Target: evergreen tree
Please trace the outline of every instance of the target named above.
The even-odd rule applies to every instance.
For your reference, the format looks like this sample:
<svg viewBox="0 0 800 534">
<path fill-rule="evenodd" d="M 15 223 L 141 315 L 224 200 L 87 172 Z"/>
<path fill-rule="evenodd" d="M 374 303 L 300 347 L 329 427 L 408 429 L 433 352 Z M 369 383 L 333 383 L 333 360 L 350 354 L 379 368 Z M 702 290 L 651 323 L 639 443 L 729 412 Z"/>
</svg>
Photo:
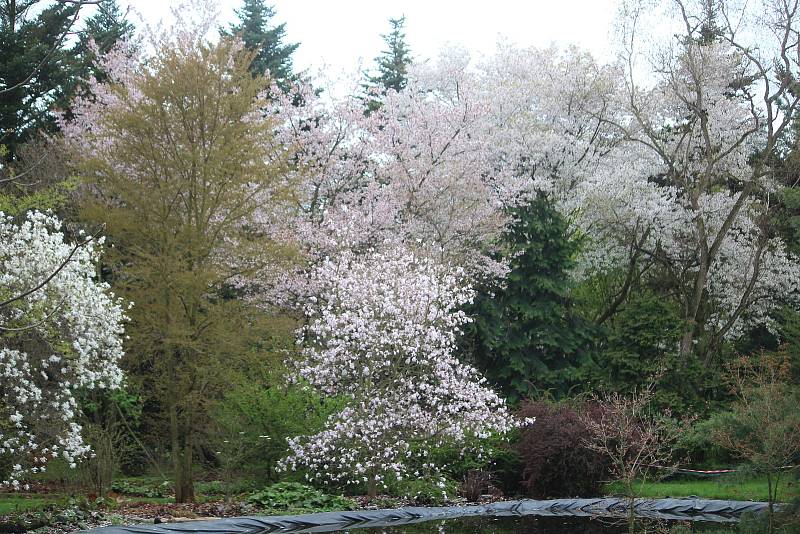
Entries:
<svg viewBox="0 0 800 534">
<path fill-rule="evenodd" d="M 225 35 L 240 35 L 246 47 L 251 50 L 259 50 L 250 67 L 251 72 L 255 75 L 262 75 L 268 69 L 271 77 L 282 87 L 286 87 L 287 83 L 296 78 L 293 68 L 292 55 L 300 43 L 284 43 L 285 35 L 285 22 L 272 27 L 270 23 L 275 14 L 274 7 L 265 5 L 264 0 L 244 0 L 244 5 L 242 9 L 236 11 L 240 23 L 231 25 L 228 31 L 220 31 Z"/>
<path fill-rule="evenodd" d="M 0 4 L 0 144 L 6 147 L 0 162 L 7 164 L 16 160 L 19 146 L 30 139 L 39 131 L 53 132 L 56 128 L 55 116 L 52 111 L 53 104 L 63 98 L 65 90 L 75 75 L 69 60 L 69 54 L 63 45 L 67 35 L 75 22 L 82 3 L 54 3 L 38 0 L 6 0 Z"/>
<path fill-rule="evenodd" d="M 476 364 L 494 385 L 504 391 L 511 403 L 537 391 L 550 390 L 557 395 L 567 393 L 570 386 L 577 381 L 578 366 L 588 357 L 594 335 L 594 327 L 572 311 L 570 300 L 571 281 L 569 275 L 578 244 L 568 237 L 568 224 L 544 195 L 539 194 L 529 203 L 513 210 L 515 222 L 505 236 L 511 269 L 503 288 L 481 292 L 476 300 L 473 327 L 471 334 L 472 348 Z"/>
<path fill-rule="evenodd" d="M 406 37 L 404 32 L 405 16 L 389 19 L 391 29 L 388 34 L 381 34 L 387 48 L 374 60 L 377 64 L 378 75 L 368 76 L 368 82 L 372 87 L 376 87 L 383 92 L 390 89 L 401 91 L 407 85 L 407 71 L 412 62 L 410 49 L 406 42 Z"/>
</svg>

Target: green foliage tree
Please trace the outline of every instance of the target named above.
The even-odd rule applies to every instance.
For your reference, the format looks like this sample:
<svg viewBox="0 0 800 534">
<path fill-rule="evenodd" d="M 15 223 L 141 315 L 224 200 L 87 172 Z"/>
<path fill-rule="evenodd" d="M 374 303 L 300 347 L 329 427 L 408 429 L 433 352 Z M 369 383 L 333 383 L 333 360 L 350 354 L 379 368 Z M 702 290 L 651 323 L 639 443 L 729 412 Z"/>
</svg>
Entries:
<svg viewBox="0 0 800 534">
<path fill-rule="evenodd" d="M 375 100 L 376 96 L 384 94 L 389 90 L 401 91 L 407 84 L 408 78 L 407 74 L 408 68 L 413 62 L 411 52 L 404 32 L 405 16 L 398 18 L 390 18 L 389 22 L 391 27 L 390 32 L 382 35 L 386 48 L 375 60 L 377 67 L 377 74 L 371 75 L 367 73 L 364 85 L 368 110 L 373 111 L 379 107 L 379 103 Z"/>
<path fill-rule="evenodd" d="M 493 384 L 499 387 L 513 403 L 537 391 L 547 390 L 563 396 L 578 379 L 579 368 L 591 353 L 595 331 L 594 326 L 576 313 L 570 301 L 571 281 L 570 272 L 578 243 L 569 237 L 568 224 L 544 194 L 539 194 L 528 203 L 513 210 L 514 223 L 505 236 L 510 272 L 503 287 L 483 290 L 477 297 L 474 312 L 473 331 L 469 337 L 476 364 Z"/>
<path fill-rule="evenodd" d="M 194 499 L 193 466 L 197 449 L 207 437 L 212 406 L 236 381 L 262 363 L 254 346 L 263 336 L 278 329 L 261 311 L 241 300 L 228 298 L 231 279 L 248 275 L 273 259 L 277 249 L 257 229 L 256 219 L 263 220 L 280 201 L 284 186 L 280 184 L 281 156 L 272 152 L 273 123 L 259 112 L 266 104 L 260 96 L 268 81 L 262 76 L 252 76 L 249 69 L 254 53 L 240 49 L 228 38 L 215 45 L 188 33 L 165 41 L 144 66 L 137 67 L 125 86 L 109 84 L 94 89 L 113 94 L 113 105 L 87 102 L 81 117 L 94 117 L 90 127 L 67 134 L 79 157 L 79 169 L 90 184 L 80 212 L 86 222 L 106 225 L 106 233 L 113 244 L 109 267 L 116 291 L 136 304 L 131 311 L 130 341 L 127 347 L 127 368 L 142 390 L 148 393 L 169 438 L 177 502 L 186 502 Z"/>
<path fill-rule="evenodd" d="M 628 300 L 606 325 L 605 341 L 595 355 L 587 373 L 593 382 L 593 387 L 630 395 L 637 389 L 645 386 L 652 377 L 656 377 L 655 403 L 676 413 L 684 414 L 698 408 L 705 402 L 703 390 L 707 373 L 696 356 L 680 358 L 676 349 L 683 329 L 680 314 L 675 305 L 662 295 L 645 288 L 630 293 Z"/>
<path fill-rule="evenodd" d="M 242 9 L 236 11 L 239 20 L 238 24 L 232 24 L 227 31 L 222 30 L 223 35 L 240 35 L 246 47 L 257 54 L 249 68 L 254 75 L 263 75 L 268 69 L 271 78 L 284 88 L 296 77 L 293 68 L 292 55 L 299 46 L 299 43 L 285 43 L 286 32 L 285 23 L 272 26 L 270 21 L 275 15 L 275 10 L 273 6 L 269 6 L 262 0 L 245 0 Z"/>
</svg>

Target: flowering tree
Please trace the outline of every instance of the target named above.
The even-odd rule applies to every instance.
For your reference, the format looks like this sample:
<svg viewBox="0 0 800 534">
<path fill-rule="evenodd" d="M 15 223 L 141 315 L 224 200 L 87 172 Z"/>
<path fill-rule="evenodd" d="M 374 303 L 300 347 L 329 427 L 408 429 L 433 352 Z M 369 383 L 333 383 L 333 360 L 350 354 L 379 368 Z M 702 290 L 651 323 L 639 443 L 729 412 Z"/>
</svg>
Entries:
<svg viewBox="0 0 800 534">
<path fill-rule="evenodd" d="M 300 184 L 297 206 L 298 216 L 285 234 L 299 241 L 312 263 L 342 250 L 362 250 L 392 239 L 440 262 L 462 265 L 471 277 L 493 280 L 507 273 L 507 260 L 501 252 L 500 235 L 510 222 L 508 210 L 537 190 L 572 190 L 576 184 L 590 175 L 611 142 L 610 126 L 603 119 L 610 111 L 615 79 L 613 69 L 600 66 L 591 56 L 576 49 L 520 50 L 503 46 L 494 57 L 476 64 L 463 49 L 447 49 L 435 63 L 412 66 L 404 89 L 385 92 L 376 111 L 365 116 L 362 101 L 354 96 L 324 103 L 309 86 L 299 85 L 289 94 L 273 102 L 281 142 L 296 152 L 295 180 Z"/>
<path fill-rule="evenodd" d="M 369 251 L 362 255 L 346 253 L 335 260 L 324 260 L 311 275 L 323 289 L 320 299 L 311 299 L 305 310 L 309 323 L 302 332 L 302 357 L 294 363 L 294 378 L 309 385 L 325 396 L 342 396 L 349 399 L 347 407 L 330 418 L 322 432 L 290 440 L 291 455 L 284 462 L 293 469 L 303 465 L 311 470 L 313 479 L 355 484 L 365 482 L 372 497 L 389 476 L 401 479 L 408 474 L 409 460 L 416 456 L 423 459 L 423 467 L 435 473 L 435 465 L 424 461 L 430 448 L 449 440 L 459 442 L 470 436 L 487 437 L 491 432 L 504 433 L 518 424 L 506 411 L 504 401 L 489 389 L 474 369 L 458 361 L 454 353 L 459 328 L 469 320 L 460 308 L 472 299 L 472 288 L 462 285 L 463 269 L 448 270 L 399 247 L 391 252 Z"/>
<path fill-rule="evenodd" d="M 569 217 L 584 207 L 570 202 L 572 189 L 595 173 L 600 163 L 619 137 L 607 120 L 615 113 L 616 94 L 619 89 L 618 69 L 600 63 L 589 53 L 576 47 L 539 49 L 533 48 L 521 49 L 507 45 L 500 45 L 496 53 L 479 64 L 476 81 L 483 88 L 479 91 L 490 127 L 486 132 L 491 134 L 492 159 L 496 166 L 506 168 L 506 179 L 516 183 L 512 190 L 534 190 L 552 195 L 563 202 L 562 208 Z"/>
<path fill-rule="evenodd" d="M 110 294 L 108 285 L 96 281 L 95 265 L 100 250 L 91 239 L 77 245 L 65 242 L 60 223 L 55 217 L 38 212 L 32 212 L 19 224 L 3 214 L 0 218 L 0 321 L 3 342 L 0 353 L 0 454 L 12 460 L 11 469 L 3 483 L 17 485 L 20 474 L 44 470 L 49 459 L 61 457 L 72 466 L 90 450 L 81 438 L 81 427 L 76 421 L 78 410 L 74 394 L 78 388 L 118 388 L 123 375 L 117 364 L 122 356 L 123 312 L 121 302 Z"/>
<path fill-rule="evenodd" d="M 670 2 L 666 14 L 638 2 L 625 3 L 620 31 L 623 40 L 622 83 L 615 114 L 606 118 L 621 138 L 594 175 L 578 186 L 573 202 L 587 207 L 579 213 L 579 225 L 589 233 L 592 243 L 585 263 L 598 272 L 614 267 L 627 273 L 602 318 L 609 316 L 648 269 L 670 283 L 670 291 L 681 305 L 686 326 L 679 347 L 681 355 L 698 354 L 709 360 L 724 339 L 738 336 L 748 325 L 769 324 L 769 312 L 781 299 L 797 297 L 799 268 L 770 227 L 771 198 L 777 188 L 771 172 L 775 149 L 800 100 L 793 87 L 800 63 L 796 24 L 797 3 L 792 1 L 751 2 L 737 8 L 730 2 L 692 3 L 679 0 Z M 650 39 L 642 33 L 647 13 L 676 22 L 675 39 Z M 644 43 L 659 43 L 645 51 Z"/>
<path fill-rule="evenodd" d="M 312 262 L 344 250 L 364 250 L 388 240 L 397 241 L 441 262 L 455 262 L 477 277 L 503 275 L 506 267 L 491 254 L 507 221 L 503 208 L 518 194 L 502 167 L 497 167 L 490 157 L 492 140 L 487 134 L 486 107 L 478 92 L 480 85 L 474 75 L 468 71 L 468 57 L 460 52 L 449 52 L 434 67 L 416 66 L 406 88 L 399 92 L 391 90 L 381 97 L 380 109 L 365 116 L 362 101 L 354 96 L 326 105 L 307 87 L 296 87 L 294 92 L 273 103 L 281 127 L 280 140 L 297 151 L 297 173 L 299 177 L 298 216 L 290 233 L 299 237 Z"/>
</svg>

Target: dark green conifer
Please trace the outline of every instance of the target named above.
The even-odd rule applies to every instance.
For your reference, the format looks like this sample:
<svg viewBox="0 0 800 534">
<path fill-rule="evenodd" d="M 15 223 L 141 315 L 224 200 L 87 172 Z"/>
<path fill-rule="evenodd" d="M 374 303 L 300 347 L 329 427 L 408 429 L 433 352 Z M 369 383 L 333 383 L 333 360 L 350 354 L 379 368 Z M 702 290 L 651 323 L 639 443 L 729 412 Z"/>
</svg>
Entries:
<svg viewBox="0 0 800 534">
<path fill-rule="evenodd" d="M 292 53 L 299 47 L 299 43 L 284 43 L 286 35 L 285 23 L 272 26 L 271 20 L 276 14 L 274 7 L 266 5 L 264 0 L 245 0 L 242 9 L 236 11 L 239 20 L 238 24 L 232 24 L 227 31 L 221 31 L 226 35 L 240 35 L 246 47 L 251 50 L 258 50 L 258 54 L 252 63 L 250 69 L 254 75 L 261 75 L 268 69 L 272 79 L 276 81 L 282 88 L 297 77 L 293 69 Z"/>
<path fill-rule="evenodd" d="M 391 28 L 389 33 L 381 35 L 387 48 L 375 59 L 377 66 L 377 74 L 373 75 L 367 74 L 364 86 L 366 94 L 365 100 L 370 111 L 376 110 L 379 106 L 376 97 L 384 94 L 391 89 L 399 91 L 406 87 L 408 78 L 407 72 L 409 67 L 413 62 L 410 49 L 407 43 L 404 30 L 405 22 L 405 16 L 398 18 L 389 18 Z"/>
<path fill-rule="evenodd" d="M 505 235 L 506 253 L 510 259 L 510 271 L 503 287 L 481 291 L 476 299 L 473 328 L 469 337 L 476 365 L 484 372 L 490 382 L 504 393 L 511 403 L 538 392 L 548 391 L 556 396 L 565 394 L 577 381 L 578 368 L 588 359 L 596 328 L 573 310 L 570 296 L 572 284 L 569 272 L 573 266 L 578 244 L 569 237 L 568 223 L 544 195 L 539 194 L 529 202 L 513 210 L 514 223 Z"/>
<path fill-rule="evenodd" d="M 56 130 L 56 117 L 53 111 L 54 104 L 63 98 L 66 89 L 75 75 L 69 53 L 64 46 L 68 33 L 75 23 L 80 4 L 31 0 L 6 0 L 0 4 L 0 145 L 6 148 L 0 155 L 0 162 L 8 163 L 15 161 L 20 145 L 31 139 L 40 131 L 51 132 Z"/>
</svg>

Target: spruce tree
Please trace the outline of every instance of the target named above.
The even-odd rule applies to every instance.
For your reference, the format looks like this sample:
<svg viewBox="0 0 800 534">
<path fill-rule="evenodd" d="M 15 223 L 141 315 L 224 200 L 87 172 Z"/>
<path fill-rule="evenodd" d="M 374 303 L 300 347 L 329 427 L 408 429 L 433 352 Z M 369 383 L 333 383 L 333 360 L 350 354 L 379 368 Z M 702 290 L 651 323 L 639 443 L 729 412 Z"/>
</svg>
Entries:
<svg viewBox="0 0 800 534">
<path fill-rule="evenodd" d="M 284 88 L 296 77 L 293 68 L 292 55 L 300 43 L 283 43 L 286 35 L 285 22 L 271 27 L 271 20 L 275 15 L 275 10 L 273 6 L 267 6 L 263 0 L 245 0 L 242 9 L 236 11 L 239 20 L 239 24 L 232 24 L 227 31 L 220 31 L 225 35 L 240 35 L 247 48 L 258 52 L 250 67 L 251 72 L 255 75 L 262 75 L 269 69 L 271 78 Z"/>
<path fill-rule="evenodd" d="M 383 95 L 390 89 L 400 91 L 407 86 L 407 75 L 408 67 L 413 63 L 410 49 L 407 43 L 404 30 L 405 22 L 405 16 L 398 18 L 389 18 L 391 28 L 389 33 L 381 35 L 387 48 L 382 51 L 381 55 L 375 58 L 378 73 L 374 75 L 366 74 L 366 81 L 364 87 L 366 94 L 365 100 L 369 111 L 374 111 L 380 106 L 375 97 L 379 95 Z"/>
<path fill-rule="evenodd" d="M 510 402 L 515 402 L 538 391 L 549 391 L 557 396 L 566 393 L 577 380 L 578 369 L 589 357 L 595 328 L 573 311 L 570 300 L 571 282 L 570 273 L 579 244 L 569 238 L 567 222 L 544 195 L 539 194 L 528 203 L 513 210 L 514 223 L 505 235 L 506 253 L 510 259 L 510 271 L 503 287 L 483 290 L 477 297 L 473 314 L 474 322 L 469 336 L 476 365 L 484 372 L 490 382 L 506 394 Z"/>
</svg>

